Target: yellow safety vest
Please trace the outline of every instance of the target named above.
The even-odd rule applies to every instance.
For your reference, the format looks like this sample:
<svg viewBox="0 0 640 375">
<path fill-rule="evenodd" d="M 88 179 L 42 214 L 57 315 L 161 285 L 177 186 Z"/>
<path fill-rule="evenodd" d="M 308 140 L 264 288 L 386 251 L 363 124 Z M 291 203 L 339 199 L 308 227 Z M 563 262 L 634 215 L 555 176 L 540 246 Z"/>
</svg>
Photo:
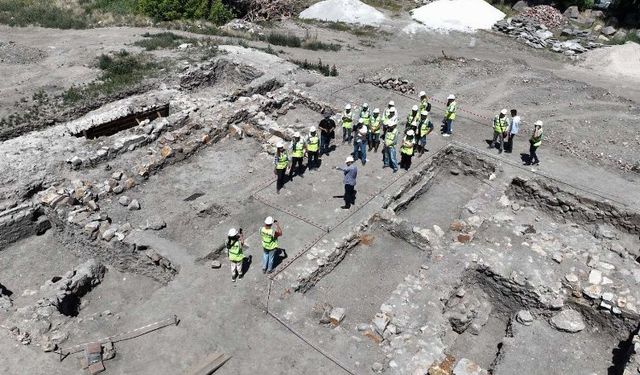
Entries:
<svg viewBox="0 0 640 375">
<path fill-rule="evenodd" d="M 268 251 L 276 249 L 278 246 L 278 242 L 276 237 L 275 236 L 275 230 L 274 228 L 270 228 L 262 227 L 260 232 L 262 240 L 262 245 L 263 249 Z"/>
<path fill-rule="evenodd" d="M 385 135 L 385 145 L 388 147 L 393 146 L 395 138 L 396 138 L 397 130 L 398 129 L 394 128 L 393 131 L 387 131 Z"/>
<path fill-rule="evenodd" d="M 243 260 L 244 258 L 242 247 L 242 246 L 239 240 L 235 240 L 237 241 L 228 249 L 228 252 L 229 260 L 233 262 L 239 262 Z"/>
<path fill-rule="evenodd" d="M 411 155 L 413 154 L 414 142 L 413 140 L 409 140 L 408 138 L 405 138 L 403 142 L 403 144 L 401 148 L 401 152 L 402 154 Z"/>
<path fill-rule="evenodd" d="M 275 168 L 280 170 L 282 169 L 286 169 L 288 165 L 288 156 L 286 152 L 287 151 L 283 151 L 278 158 L 278 161 Z"/>
<path fill-rule="evenodd" d="M 359 118 L 361 118 L 363 119 L 363 123 L 368 126 L 369 125 L 371 120 L 370 117 L 369 111 L 361 111 L 360 114 Z"/>
<path fill-rule="evenodd" d="M 342 117 L 342 124 L 343 128 L 347 129 L 351 129 L 353 126 L 353 122 L 352 113 L 349 113 L 343 112 Z"/>
<path fill-rule="evenodd" d="M 380 134 L 381 132 L 381 124 L 382 120 L 379 115 L 376 117 L 372 117 L 372 120 L 369 127 L 370 132 L 376 134 Z"/>
<path fill-rule="evenodd" d="M 445 115 L 446 118 L 450 120 L 454 120 L 456 117 L 457 104 L 456 101 L 452 101 L 447 108 Z"/>
<path fill-rule="evenodd" d="M 421 113 L 423 110 L 427 110 L 429 102 L 427 97 L 427 99 L 421 100 L 421 101 L 419 105 L 419 111 L 417 112 Z"/>
<path fill-rule="evenodd" d="M 543 135 L 543 133 L 541 129 L 538 137 L 532 136 L 530 140 L 531 144 L 535 147 L 540 147 Z"/>
<path fill-rule="evenodd" d="M 420 116 L 418 111 L 417 113 L 413 114 L 414 113 L 410 113 L 407 117 L 406 125 L 407 127 L 412 126 L 413 121 L 414 122 L 417 122 Z"/>
<path fill-rule="evenodd" d="M 315 152 L 319 150 L 319 138 L 316 136 L 312 136 L 308 138 L 307 150 L 310 152 Z"/>
<path fill-rule="evenodd" d="M 304 155 L 304 144 L 301 140 L 294 143 L 292 151 L 292 157 L 298 158 L 302 158 Z"/>
<path fill-rule="evenodd" d="M 495 133 L 504 133 L 507 129 L 507 122 L 506 117 L 502 118 L 500 118 L 498 114 L 494 119 L 494 125 L 493 125 Z"/>
<path fill-rule="evenodd" d="M 421 137 L 426 135 L 429 131 L 429 119 L 427 116 L 427 118 L 423 120 L 421 118 L 420 127 L 420 135 Z"/>
</svg>

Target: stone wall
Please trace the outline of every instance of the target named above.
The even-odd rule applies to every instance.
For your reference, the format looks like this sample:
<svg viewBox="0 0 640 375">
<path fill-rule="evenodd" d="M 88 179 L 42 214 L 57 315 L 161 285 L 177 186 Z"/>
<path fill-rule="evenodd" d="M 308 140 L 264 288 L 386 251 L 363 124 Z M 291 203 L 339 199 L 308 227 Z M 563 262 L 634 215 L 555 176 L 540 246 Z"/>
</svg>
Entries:
<svg viewBox="0 0 640 375">
<path fill-rule="evenodd" d="M 51 226 L 46 216 L 42 216 L 43 212 L 40 205 L 28 202 L 6 210 L 0 213 L 0 250 L 10 244 L 18 240 L 37 234 L 42 234 Z"/>
</svg>

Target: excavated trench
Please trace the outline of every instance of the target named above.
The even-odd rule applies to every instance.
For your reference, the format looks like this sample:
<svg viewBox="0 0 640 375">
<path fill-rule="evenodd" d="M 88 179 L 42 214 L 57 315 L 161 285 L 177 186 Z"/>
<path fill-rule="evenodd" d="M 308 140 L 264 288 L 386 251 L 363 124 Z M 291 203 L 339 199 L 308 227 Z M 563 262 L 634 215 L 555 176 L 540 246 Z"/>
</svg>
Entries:
<svg viewBox="0 0 640 375">
<path fill-rule="evenodd" d="M 142 121 L 147 120 L 152 121 L 161 117 L 167 117 L 170 112 L 169 103 L 157 106 L 112 120 L 89 128 L 80 133 L 73 134 L 77 137 L 84 137 L 88 139 L 93 139 L 104 136 L 110 136 L 139 125 Z"/>
</svg>

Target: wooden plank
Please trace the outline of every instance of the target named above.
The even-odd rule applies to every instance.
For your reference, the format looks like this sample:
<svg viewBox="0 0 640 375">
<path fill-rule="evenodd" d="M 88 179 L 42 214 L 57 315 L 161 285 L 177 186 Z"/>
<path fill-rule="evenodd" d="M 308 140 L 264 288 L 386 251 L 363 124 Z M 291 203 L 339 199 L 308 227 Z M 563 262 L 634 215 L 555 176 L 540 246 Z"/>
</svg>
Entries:
<svg viewBox="0 0 640 375">
<path fill-rule="evenodd" d="M 182 375 L 211 375 L 232 357 L 222 353 L 216 353 L 209 354 L 209 355 L 201 361 L 195 364 L 185 371 Z"/>
</svg>

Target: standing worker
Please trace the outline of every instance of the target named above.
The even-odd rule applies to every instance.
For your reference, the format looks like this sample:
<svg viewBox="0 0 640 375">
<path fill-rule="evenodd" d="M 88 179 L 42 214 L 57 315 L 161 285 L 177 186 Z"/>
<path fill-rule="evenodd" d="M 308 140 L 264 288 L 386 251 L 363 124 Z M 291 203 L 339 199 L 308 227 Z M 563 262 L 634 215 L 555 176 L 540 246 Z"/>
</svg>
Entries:
<svg viewBox="0 0 640 375">
<path fill-rule="evenodd" d="M 426 148 L 427 139 L 427 135 L 430 134 L 434 127 L 432 123 L 429 118 L 429 111 L 423 110 L 419 121 L 418 130 L 419 131 L 418 138 L 418 144 L 417 146 L 420 157 L 425 151 L 429 151 Z"/>
<path fill-rule="evenodd" d="M 370 122 L 371 120 L 371 116 L 368 103 L 364 103 L 359 114 L 359 119 L 362 119 L 365 126 L 369 127 Z"/>
<path fill-rule="evenodd" d="M 320 140 L 317 134 L 316 128 L 313 125 L 310 129 L 310 132 L 306 142 L 307 145 L 306 152 L 307 150 L 308 162 L 307 164 L 310 171 L 314 169 L 318 168 L 318 160 L 319 146 Z"/>
<path fill-rule="evenodd" d="M 456 118 L 457 106 L 455 95 L 451 94 L 447 98 L 447 105 L 443 121 L 443 137 L 447 137 L 451 136 L 453 127 L 453 122 Z"/>
<path fill-rule="evenodd" d="M 386 126 L 389 122 L 393 121 L 398 122 L 396 107 L 391 105 L 395 102 L 391 101 L 389 102 L 389 106 L 385 111 L 385 113 L 383 117 L 383 125 Z"/>
<path fill-rule="evenodd" d="M 282 236 L 282 230 L 277 221 L 272 218 L 274 217 L 268 216 L 264 222 L 264 226 L 260 229 L 260 233 L 262 241 L 263 253 L 263 258 L 262 267 L 263 273 L 272 273 L 275 254 L 278 249 L 278 238 Z M 273 228 L 274 224 L 276 228 Z"/>
<path fill-rule="evenodd" d="M 421 113 L 424 111 L 430 112 L 431 110 L 431 103 L 430 103 L 425 91 L 421 91 L 419 94 L 420 101 L 419 108 L 419 112 Z"/>
<path fill-rule="evenodd" d="M 277 182 L 276 186 L 278 195 L 284 185 L 286 176 L 286 171 L 289 164 L 289 157 L 287 152 L 284 148 L 284 144 L 280 141 L 277 145 L 276 153 L 274 163 L 274 173 L 277 177 Z"/>
<path fill-rule="evenodd" d="M 395 108 L 395 103 L 392 99 L 391 102 L 390 100 L 386 109 L 385 108 L 384 118 L 387 118 L 387 120 L 390 116 L 390 110 L 393 108 Z"/>
<path fill-rule="evenodd" d="M 348 156 L 345 161 L 346 165 L 342 167 L 337 166 L 336 169 L 341 170 L 344 174 L 343 180 L 344 184 L 344 200 L 345 204 L 340 208 L 345 209 L 349 209 L 353 203 L 355 205 L 355 189 L 357 174 L 357 168 L 354 164 L 354 159 L 352 156 Z"/>
<path fill-rule="evenodd" d="M 537 149 L 541 144 L 543 136 L 543 131 L 542 127 L 544 122 L 540 121 L 536 121 L 534 131 L 530 139 L 530 148 L 529 153 L 530 151 L 529 159 L 526 165 L 539 165 L 539 160 L 537 154 Z"/>
<path fill-rule="evenodd" d="M 419 111 L 419 107 L 416 105 L 412 106 L 412 110 L 407 116 L 405 127 L 405 135 L 409 130 L 413 130 L 415 134 L 417 128 L 417 124 L 419 120 L 420 116 Z"/>
<path fill-rule="evenodd" d="M 409 130 L 405 136 L 401 148 L 401 158 L 400 167 L 408 171 L 411 165 L 412 157 L 414 152 L 415 140 L 415 134 L 413 130 Z"/>
<path fill-rule="evenodd" d="M 380 143 L 380 135 L 382 131 L 382 119 L 380 115 L 380 111 L 379 108 L 374 108 L 369 127 L 369 151 L 374 150 L 374 152 L 378 152 L 378 148 Z"/>
<path fill-rule="evenodd" d="M 342 123 L 343 139 L 343 143 L 352 141 L 353 118 L 353 114 L 351 111 L 351 105 L 347 104 L 343 113 L 342 114 Z"/>
<path fill-rule="evenodd" d="M 505 150 L 507 152 L 512 153 L 513 149 L 513 140 L 517 134 L 518 134 L 521 120 L 520 116 L 517 115 L 517 110 L 512 108 L 511 113 L 511 120 L 507 132 L 508 135 L 507 146 Z"/>
<path fill-rule="evenodd" d="M 392 167 L 394 174 L 398 170 L 396 149 L 397 141 L 397 134 L 396 121 L 391 121 L 387 126 L 384 136 L 383 163 L 383 168 L 388 167 Z"/>
<path fill-rule="evenodd" d="M 353 155 L 355 160 L 361 159 L 362 165 L 365 165 L 367 160 L 366 155 L 368 139 L 368 127 L 361 123 L 358 129 L 354 138 L 354 150 Z"/>
<path fill-rule="evenodd" d="M 324 113 L 324 118 L 320 121 L 319 125 L 320 131 L 320 155 L 329 153 L 331 139 L 335 138 L 335 131 L 336 125 L 334 120 L 332 119 L 329 111 Z"/>
<path fill-rule="evenodd" d="M 493 124 L 493 139 L 489 148 L 494 148 L 497 144 L 498 139 L 499 141 L 499 153 L 502 153 L 504 148 L 504 140 L 507 130 L 508 125 L 506 117 L 507 113 L 507 109 L 502 109 L 500 113 L 494 117 Z"/>
<path fill-rule="evenodd" d="M 244 256 L 243 251 L 244 241 L 244 237 L 241 228 L 237 232 L 235 228 L 231 228 L 228 233 L 228 237 L 225 245 L 227 250 L 229 259 L 231 263 L 232 282 L 236 282 L 236 278 L 243 278 L 243 270 Z"/>
<path fill-rule="evenodd" d="M 303 164 L 303 160 L 305 155 L 305 142 L 301 138 L 300 132 L 295 132 L 290 146 L 291 158 L 291 163 L 289 175 L 289 179 L 292 180 L 294 173 L 298 176 L 302 177 Z"/>
</svg>

